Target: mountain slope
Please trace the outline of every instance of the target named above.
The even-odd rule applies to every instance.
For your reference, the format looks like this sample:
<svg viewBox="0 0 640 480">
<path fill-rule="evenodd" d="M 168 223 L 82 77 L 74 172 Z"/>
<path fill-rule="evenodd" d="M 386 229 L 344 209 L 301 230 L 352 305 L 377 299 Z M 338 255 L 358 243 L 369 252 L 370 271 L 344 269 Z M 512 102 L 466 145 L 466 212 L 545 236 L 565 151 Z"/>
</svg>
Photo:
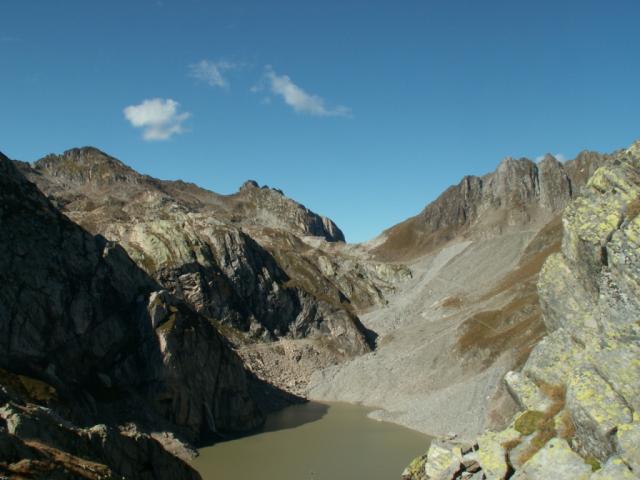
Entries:
<svg viewBox="0 0 640 480">
<path fill-rule="evenodd" d="M 0 307 L 0 368 L 4 372 L 0 390 L 0 431 L 18 457 L 22 451 L 54 468 L 64 451 L 107 466 L 113 473 L 134 478 L 188 478 L 197 476 L 189 467 L 170 455 L 144 431 L 170 432 L 164 439 L 170 443 L 173 433 L 194 443 L 215 434 L 243 431 L 259 425 L 262 419 L 249 395 L 246 375 L 238 358 L 208 320 L 165 291 L 129 258 L 122 248 L 100 236 L 91 235 L 63 215 L 0 154 Z M 103 422 L 111 427 L 92 427 Z M 0 468 L 13 469 L 6 462 Z"/>
<path fill-rule="evenodd" d="M 17 163 L 20 169 L 71 218 L 90 231 L 118 242 L 137 263 L 162 286 L 203 314 L 224 326 L 225 331 L 261 378 L 298 394 L 303 391 L 312 370 L 371 351 L 372 340 L 357 316 L 357 310 L 384 302 L 384 296 L 395 289 L 394 282 L 410 274 L 406 268 L 367 261 L 342 252 L 342 234 L 332 221 L 311 212 L 277 191 L 247 181 L 236 195 L 223 196 L 180 181 L 168 182 L 141 175 L 115 159 L 93 148 L 72 149 L 59 156 L 50 155 L 33 164 Z M 281 338 L 291 349 L 283 358 L 277 345 L 267 345 Z M 283 379 L 281 362 L 291 363 Z M 273 369 L 263 369 L 273 360 Z"/>
</svg>

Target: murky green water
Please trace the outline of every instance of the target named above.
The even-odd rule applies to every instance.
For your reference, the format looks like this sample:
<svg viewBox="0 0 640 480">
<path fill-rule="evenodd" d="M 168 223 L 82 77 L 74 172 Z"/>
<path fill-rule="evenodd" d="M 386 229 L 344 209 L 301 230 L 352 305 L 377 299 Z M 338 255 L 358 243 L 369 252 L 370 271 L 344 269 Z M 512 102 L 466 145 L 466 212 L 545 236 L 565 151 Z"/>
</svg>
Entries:
<svg viewBox="0 0 640 480">
<path fill-rule="evenodd" d="M 312 403 L 290 407 L 269 417 L 263 432 L 254 435 L 219 443 L 200 450 L 200 456 L 192 463 L 206 480 L 398 480 L 403 469 L 414 457 L 426 451 L 429 440 L 427 436 L 393 424 L 372 420 L 366 417 L 368 410 L 355 405 L 340 403 Z"/>
</svg>

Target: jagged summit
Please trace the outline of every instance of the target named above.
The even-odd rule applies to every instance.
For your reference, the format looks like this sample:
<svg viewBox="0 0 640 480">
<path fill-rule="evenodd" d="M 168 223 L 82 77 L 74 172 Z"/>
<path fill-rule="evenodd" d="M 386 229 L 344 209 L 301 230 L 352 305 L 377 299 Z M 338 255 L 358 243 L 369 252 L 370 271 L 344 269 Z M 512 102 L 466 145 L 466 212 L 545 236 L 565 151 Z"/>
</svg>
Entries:
<svg viewBox="0 0 640 480">
<path fill-rule="evenodd" d="M 246 180 L 241 186 L 238 192 L 240 194 L 253 192 L 257 191 L 261 191 L 273 193 L 277 193 L 279 195 L 284 196 L 284 192 L 281 189 L 269 187 L 268 185 L 264 185 L 260 186 L 258 182 L 254 180 Z"/>
<path fill-rule="evenodd" d="M 539 164 L 545 162 L 555 162 L 560 163 L 556 157 L 556 156 L 550 153 L 546 153 L 543 157 L 538 163 Z"/>
<path fill-rule="evenodd" d="M 239 190 L 239 192 L 241 192 L 256 188 L 260 188 L 259 184 L 254 180 L 246 180 L 242 185 Z"/>
<path fill-rule="evenodd" d="M 343 233 L 331 220 L 311 211 L 299 203 L 286 197 L 281 190 L 259 185 L 255 180 L 249 180 L 243 184 L 237 194 L 221 195 L 187 182 L 162 180 L 141 174 L 117 159 L 94 147 L 83 147 L 67 150 L 62 155 L 50 154 L 30 165 L 20 162 L 15 163 L 29 179 L 37 184 L 41 190 L 52 196 L 67 209 L 81 211 L 91 228 L 115 216 L 133 219 L 174 209 L 209 214 L 218 222 L 254 229 L 269 228 L 290 231 L 300 235 L 308 235 L 320 237 L 332 242 L 345 240 Z"/>
<path fill-rule="evenodd" d="M 420 213 L 384 231 L 380 237 L 372 242 L 372 251 L 377 257 L 388 260 L 404 260 L 419 257 L 459 235 L 494 235 L 509 229 L 531 224 L 544 224 L 573 198 L 597 167 L 603 164 L 609 156 L 593 152 L 580 152 L 576 159 L 562 163 L 549 153 L 538 165 L 531 159 L 507 157 L 502 160 L 494 172 L 481 176 L 465 176 L 459 184 L 450 187 Z"/>
</svg>

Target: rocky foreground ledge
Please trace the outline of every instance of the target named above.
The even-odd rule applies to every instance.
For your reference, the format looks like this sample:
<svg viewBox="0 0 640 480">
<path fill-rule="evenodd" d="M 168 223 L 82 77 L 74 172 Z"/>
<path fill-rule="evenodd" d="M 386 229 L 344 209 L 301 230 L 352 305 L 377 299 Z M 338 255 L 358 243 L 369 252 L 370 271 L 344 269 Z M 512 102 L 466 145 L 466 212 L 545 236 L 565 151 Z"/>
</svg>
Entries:
<svg viewBox="0 0 640 480">
<path fill-rule="evenodd" d="M 640 479 L 640 142 L 636 142 L 632 147 L 617 154 L 613 162 L 597 170 L 588 183 L 583 195 L 566 208 L 563 219 L 564 233 L 561 252 L 548 257 L 539 278 L 538 289 L 548 335 L 536 346 L 521 371 L 508 373 L 504 380 L 510 392 L 521 408 L 506 429 L 497 432 L 487 431 L 472 444 L 461 444 L 452 439 L 440 439 L 433 442 L 426 454 L 415 459 L 402 475 L 403 480 L 447 480 L 456 479 L 519 480 Z"/>
</svg>

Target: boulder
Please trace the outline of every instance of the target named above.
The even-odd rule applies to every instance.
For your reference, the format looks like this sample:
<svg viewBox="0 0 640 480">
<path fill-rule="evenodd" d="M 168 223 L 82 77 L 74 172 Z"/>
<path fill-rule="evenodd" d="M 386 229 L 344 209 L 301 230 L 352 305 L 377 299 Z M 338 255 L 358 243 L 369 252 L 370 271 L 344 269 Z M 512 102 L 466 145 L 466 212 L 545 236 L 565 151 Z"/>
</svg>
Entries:
<svg viewBox="0 0 640 480">
<path fill-rule="evenodd" d="M 539 451 L 530 459 L 526 462 L 513 478 L 519 480 L 588 480 L 592 472 L 591 466 L 585 463 L 582 458 L 571 449 L 565 440 L 555 438 L 551 440 Z"/>
<path fill-rule="evenodd" d="M 550 403 L 549 399 L 542 393 L 535 383 L 526 376 L 520 372 L 515 372 L 511 371 L 506 374 L 504 379 L 510 394 L 524 410 L 544 411 L 549 407 Z"/>
<path fill-rule="evenodd" d="M 640 478 L 633 474 L 626 464 L 621 459 L 613 457 L 606 462 L 606 463 L 603 467 L 592 474 L 589 480 L 636 480 Z"/>
<path fill-rule="evenodd" d="M 459 447 L 454 447 L 450 449 L 440 445 L 434 441 L 431 445 L 427 454 L 427 458 L 424 469 L 427 480 L 452 480 L 455 474 L 460 470 L 462 455 Z"/>
<path fill-rule="evenodd" d="M 607 459 L 615 450 L 612 440 L 616 427 L 632 422 L 632 413 L 623 400 L 595 370 L 588 368 L 583 368 L 575 373 L 570 379 L 567 394 L 567 407 L 571 414 L 576 430 L 576 436 L 580 448 L 585 454 L 592 455 L 602 461 Z"/>
<path fill-rule="evenodd" d="M 520 438 L 520 433 L 513 428 L 509 428 L 500 432 L 487 432 L 478 438 L 478 443 L 479 447 L 478 454 L 478 460 L 487 479 L 488 480 L 502 480 L 506 478 L 510 468 L 507 459 L 507 448 L 504 446 Z"/>
<path fill-rule="evenodd" d="M 549 385 L 564 385 L 571 374 L 583 361 L 582 357 L 584 353 L 581 347 L 575 341 L 569 332 L 563 328 L 554 331 L 544 338 L 535 346 L 523 368 L 523 373 L 537 383 L 545 383 Z"/>
<path fill-rule="evenodd" d="M 630 424 L 620 425 L 616 433 L 616 442 L 617 450 L 622 460 L 634 471 L 636 475 L 640 476 L 640 416 L 636 413 L 634 422 Z"/>
<path fill-rule="evenodd" d="M 593 362 L 596 366 L 598 371 L 623 399 L 630 406 L 636 411 L 640 411 L 640 345 L 630 343 L 628 340 L 624 341 L 607 340 L 602 349 L 593 354 Z M 601 344 L 604 343 L 601 339 Z"/>
</svg>

